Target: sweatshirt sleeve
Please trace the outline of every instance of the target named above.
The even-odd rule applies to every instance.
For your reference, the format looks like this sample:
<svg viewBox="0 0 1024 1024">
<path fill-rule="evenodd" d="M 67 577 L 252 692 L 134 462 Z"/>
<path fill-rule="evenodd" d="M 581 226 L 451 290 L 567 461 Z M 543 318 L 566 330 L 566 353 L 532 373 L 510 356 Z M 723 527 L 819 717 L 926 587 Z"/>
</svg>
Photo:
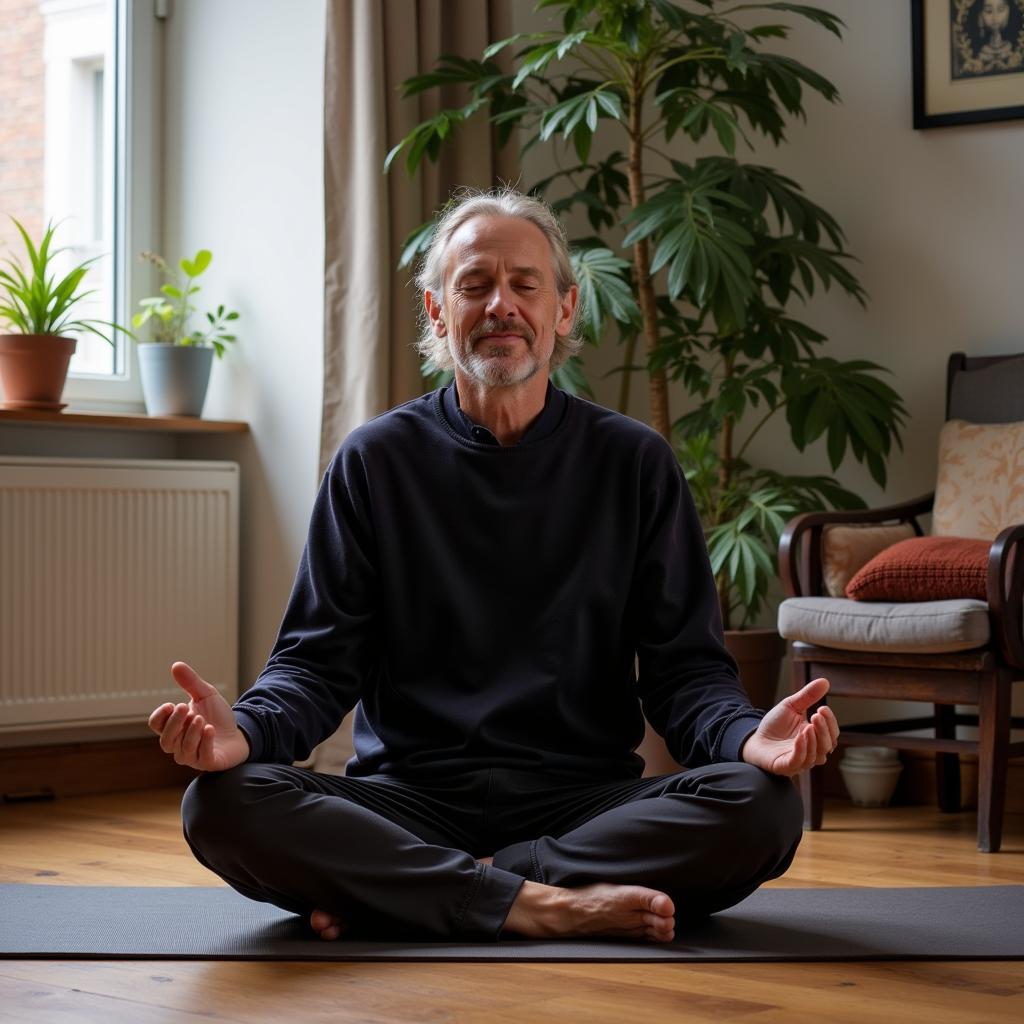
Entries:
<svg viewBox="0 0 1024 1024">
<path fill-rule="evenodd" d="M 376 569 L 376 549 L 368 506 L 368 495 L 362 462 L 355 450 L 343 446 L 328 466 L 313 507 L 307 537 L 291 593 L 276 640 L 264 671 L 234 705 L 235 716 L 251 747 L 249 760 L 287 763 L 307 757 L 313 747 L 335 731 L 346 714 L 355 706 L 368 677 L 375 671 L 381 649 L 377 639 L 378 579 Z"/>
<path fill-rule="evenodd" d="M 754 709 L 739 681 L 735 662 L 725 649 L 718 597 L 707 553 L 703 532 L 686 480 L 672 450 L 660 441 L 643 454 L 640 485 L 642 527 L 632 596 L 637 635 L 638 688 L 645 716 L 678 762 L 692 768 L 715 762 L 739 760 L 742 744 L 755 729 L 765 712 Z"/>
</svg>

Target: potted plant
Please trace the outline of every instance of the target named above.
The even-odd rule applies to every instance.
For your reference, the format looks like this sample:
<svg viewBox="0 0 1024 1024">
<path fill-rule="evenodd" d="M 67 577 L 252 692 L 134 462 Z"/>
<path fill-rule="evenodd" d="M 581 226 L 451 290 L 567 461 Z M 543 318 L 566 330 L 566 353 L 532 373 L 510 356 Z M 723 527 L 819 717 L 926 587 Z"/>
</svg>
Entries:
<svg viewBox="0 0 1024 1024">
<path fill-rule="evenodd" d="M 57 281 L 53 266 L 56 257 L 63 249 L 52 248 L 56 225 L 50 223 L 38 245 L 34 244 L 23 224 L 11 217 L 27 249 L 27 265 L 5 258 L 6 269 L 0 269 L 0 321 L 5 321 L 12 331 L 0 334 L 0 373 L 4 394 L 3 408 L 59 410 L 67 404 L 60 402 L 71 358 L 78 344 L 72 332 L 88 331 L 112 344 L 111 338 L 98 329 L 97 324 L 120 330 L 116 324 L 78 318 L 73 307 L 91 292 L 81 290 L 83 280 L 95 257 L 83 261 Z"/>
<path fill-rule="evenodd" d="M 814 506 L 859 507 L 864 503 L 830 476 L 790 476 L 746 461 L 748 445 L 769 420 L 782 414 L 798 450 L 824 437 L 833 471 L 849 452 L 884 486 L 886 458 L 907 414 L 900 397 L 878 376 L 882 368 L 866 361 L 840 361 L 817 354 L 826 337 L 794 317 L 790 305 L 834 284 L 862 304 L 865 293 L 850 270 L 842 232 L 833 217 L 809 199 L 796 182 L 764 166 L 737 160 L 736 143 L 760 132 L 777 145 L 783 141 L 786 117 L 802 117 L 805 89 L 835 102 L 838 92 L 828 80 L 791 57 L 771 53 L 764 43 L 788 36 L 779 14 L 803 17 L 840 37 L 842 22 L 831 13 L 798 3 L 718 5 L 714 0 L 542 0 L 537 4 L 559 20 L 552 31 L 518 35 L 489 45 L 479 59 L 445 55 L 432 72 L 405 81 L 404 95 L 461 84 L 468 102 L 419 124 L 388 153 L 386 169 L 404 152 L 406 169 L 412 175 L 425 157 L 435 161 L 466 119 L 486 112 L 504 144 L 518 127 L 524 151 L 540 143 L 555 145 L 558 170 L 533 186 L 557 211 L 584 210 L 592 233 L 573 242 L 587 338 L 595 344 L 611 332 L 626 346 L 619 409 L 625 412 L 636 343 L 642 340 L 650 386 L 651 425 L 675 445 L 704 523 L 730 648 L 741 662 L 741 675 L 756 705 L 767 706 L 773 699 L 784 644 L 774 631 L 739 631 L 758 617 L 773 577 L 779 533 L 788 515 Z M 430 243 L 430 225 L 411 232 L 403 256 L 407 264 Z M 758 650 L 744 666 L 752 638 L 762 640 L 774 661 L 755 683 Z M 689 398 L 687 411 L 672 419 L 668 382 L 678 381 Z M 687 159 L 689 149 L 714 138 L 723 152 Z M 506 71 L 493 58 L 516 43 L 523 44 Z M 600 158 L 590 155 L 595 138 L 607 143 Z"/>
<path fill-rule="evenodd" d="M 143 251 L 141 258 L 156 267 L 164 279 L 159 295 L 141 299 L 140 308 L 131 320 L 136 331 L 149 327 L 151 336 L 146 340 L 132 334 L 138 345 L 140 370 L 147 412 L 154 416 L 200 416 L 205 399 L 214 355 L 222 359 L 227 344 L 238 340 L 227 326 L 240 315 L 222 305 L 205 313 L 206 325 L 201 329 L 191 329 L 192 316 L 198 311 L 191 298 L 202 289 L 193 282 L 206 271 L 212 260 L 212 252 L 201 248 L 192 259 L 182 258 L 174 269 L 158 254 Z"/>
</svg>

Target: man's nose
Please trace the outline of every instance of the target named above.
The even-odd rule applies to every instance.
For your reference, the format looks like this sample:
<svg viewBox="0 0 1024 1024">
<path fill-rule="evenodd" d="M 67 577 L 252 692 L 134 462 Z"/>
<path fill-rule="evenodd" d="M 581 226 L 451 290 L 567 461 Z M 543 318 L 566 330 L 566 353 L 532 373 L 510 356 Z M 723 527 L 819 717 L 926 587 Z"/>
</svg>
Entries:
<svg viewBox="0 0 1024 1024">
<path fill-rule="evenodd" d="M 494 286 L 488 300 L 487 309 L 487 315 L 497 319 L 506 319 L 515 317 L 517 310 L 513 291 L 509 286 L 499 283 Z"/>
</svg>

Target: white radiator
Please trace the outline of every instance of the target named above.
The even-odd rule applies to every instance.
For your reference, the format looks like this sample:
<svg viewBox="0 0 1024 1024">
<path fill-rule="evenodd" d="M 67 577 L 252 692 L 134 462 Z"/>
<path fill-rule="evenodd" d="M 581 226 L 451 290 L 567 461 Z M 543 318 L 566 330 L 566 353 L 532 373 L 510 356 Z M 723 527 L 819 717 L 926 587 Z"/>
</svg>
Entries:
<svg viewBox="0 0 1024 1024">
<path fill-rule="evenodd" d="M 177 659 L 187 661 L 231 699 L 237 695 L 238 597 L 238 465 L 226 462 L 0 457 L 0 733 L 77 725 L 143 722 L 154 707 L 167 700 L 186 699 L 170 677 L 170 664 Z"/>
</svg>

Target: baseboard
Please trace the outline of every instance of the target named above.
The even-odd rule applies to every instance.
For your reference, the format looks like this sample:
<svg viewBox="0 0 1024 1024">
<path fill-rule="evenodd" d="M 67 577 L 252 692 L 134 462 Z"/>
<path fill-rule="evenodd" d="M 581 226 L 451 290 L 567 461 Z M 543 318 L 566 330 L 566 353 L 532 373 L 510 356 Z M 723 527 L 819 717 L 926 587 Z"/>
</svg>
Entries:
<svg viewBox="0 0 1024 1024">
<path fill-rule="evenodd" d="M 184 787 L 196 775 L 195 771 L 175 764 L 172 758 L 161 751 L 155 737 L 150 738 L 24 747 L 0 750 L 0 793 L 6 802 L 54 797 L 93 794 L 172 786 Z"/>
</svg>

